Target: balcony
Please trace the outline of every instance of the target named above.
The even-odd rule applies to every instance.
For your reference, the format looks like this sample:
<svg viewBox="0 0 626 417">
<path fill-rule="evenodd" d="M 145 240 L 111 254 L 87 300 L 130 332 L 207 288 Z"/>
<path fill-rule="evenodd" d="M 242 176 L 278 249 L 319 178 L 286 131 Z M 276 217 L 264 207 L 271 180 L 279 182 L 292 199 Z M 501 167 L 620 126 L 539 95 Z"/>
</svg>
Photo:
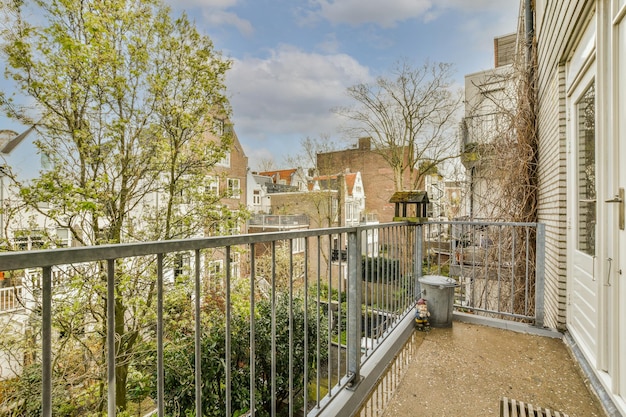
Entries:
<svg viewBox="0 0 626 417">
<path fill-rule="evenodd" d="M 253 214 L 248 223 L 249 227 L 255 229 L 268 230 L 272 230 L 276 231 L 280 230 L 301 229 L 309 226 L 309 219 L 307 215 L 279 215 Z"/>
<path fill-rule="evenodd" d="M 4 335 L 0 349 L 4 383 L 0 409 L 4 415 L 164 415 L 291 416 L 379 415 L 387 406 L 393 416 L 423 408 L 433 415 L 479 415 L 444 411 L 453 403 L 489 401 L 497 408 L 500 390 L 487 400 L 488 386 L 504 387 L 503 393 L 517 394 L 521 378 L 531 397 L 517 399 L 557 408 L 540 394 L 559 389 L 560 370 L 575 368 L 559 338 L 560 334 L 543 328 L 543 258 L 545 250 L 543 225 L 520 223 L 443 222 L 416 224 L 398 222 L 389 224 L 309 230 L 0 254 L 2 271 L 23 283 L 1 304 L 7 308 L 0 314 Z M 453 328 L 414 332 L 414 303 L 421 293 L 419 277 L 426 274 L 448 275 L 460 282 L 455 297 L 455 322 Z M 330 261 L 335 241 L 348 242 L 338 265 Z M 581 378 L 572 377 L 577 391 L 566 395 L 586 400 Z M 363 244 L 371 234 L 377 236 L 375 249 Z M 390 392 L 397 387 L 398 395 L 389 403 Z M 563 362 L 552 360 L 555 350 Z M 549 366 L 559 366 L 551 376 Z M 399 383 L 406 374 L 407 384 Z"/>
</svg>

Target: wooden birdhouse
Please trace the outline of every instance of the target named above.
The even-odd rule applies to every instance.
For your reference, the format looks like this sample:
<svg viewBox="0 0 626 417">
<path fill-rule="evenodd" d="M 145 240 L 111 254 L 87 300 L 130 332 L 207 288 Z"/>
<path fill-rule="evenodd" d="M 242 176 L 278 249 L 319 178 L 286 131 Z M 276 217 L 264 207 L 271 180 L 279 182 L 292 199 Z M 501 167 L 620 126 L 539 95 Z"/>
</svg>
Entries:
<svg viewBox="0 0 626 417">
<path fill-rule="evenodd" d="M 410 190 L 406 191 L 398 191 L 393 194 L 389 202 L 395 204 L 394 221 L 405 221 L 418 222 L 425 221 L 427 217 L 427 205 L 430 203 L 426 191 Z"/>
</svg>

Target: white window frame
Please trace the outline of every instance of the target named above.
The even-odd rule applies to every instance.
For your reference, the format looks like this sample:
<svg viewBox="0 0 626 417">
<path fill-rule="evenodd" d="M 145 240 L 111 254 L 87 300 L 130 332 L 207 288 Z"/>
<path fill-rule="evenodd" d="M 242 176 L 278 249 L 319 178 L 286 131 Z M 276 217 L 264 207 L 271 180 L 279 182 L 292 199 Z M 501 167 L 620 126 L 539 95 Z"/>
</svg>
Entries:
<svg viewBox="0 0 626 417">
<path fill-rule="evenodd" d="M 219 194 L 219 189 L 220 181 L 218 176 L 208 176 L 205 180 L 205 192 L 210 193 L 208 192 L 212 192 L 216 194 Z"/>
<path fill-rule="evenodd" d="M 305 238 L 294 238 L 296 239 L 292 239 L 292 254 L 304 253 L 305 249 Z"/>
<path fill-rule="evenodd" d="M 218 166 L 223 167 L 227 167 L 227 168 L 231 166 L 231 155 L 230 151 L 227 151 L 222 159 L 215 164 Z"/>
<path fill-rule="evenodd" d="M 213 126 L 216 136 L 223 136 L 225 132 L 225 128 L 226 124 L 225 120 L 216 118 L 214 119 L 213 120 Z"/>
<path fill-rule="evenodd" d="M 71 232 L 69 228 L 61 227 L 56 229 L 56 247 L 60 248 L 71 247 L 72 243 L 72 237 Z"/>
<path fill-rule="evenodd" d="M 213 260 L 209 261 L 207 271 L 209 280 L 212 282 L 217 282 L 217 280 L 221 280 L 222 278 L 221 274 L 223 273 L 223 260 L 219 259 L 220 260 Z"/>
<path fill-rule="evenodd" d="M 19 247 L 19 250 L 25 250 L 42 249 L 44 246 L 44 234 L 42 230 L 36 229 L 31 230 L 23 229 L 15 232 L 13 240 L 15 245 Z"/>
<path fill-rule="evenodd" d="M 241 260 L 241 254 L 237 252 L 231 252 L 230 268 L 231 272 L 231 278 L 236 278 L 234 279 L 240 278 Z"/>
<path fill-rule="evenodd" d="M 238 178 L 228 178 L 227 181 L 227 186 L 229 193 L 229 198 L 238 199 L 241 197 L 241 180 Z"/>
</svg>

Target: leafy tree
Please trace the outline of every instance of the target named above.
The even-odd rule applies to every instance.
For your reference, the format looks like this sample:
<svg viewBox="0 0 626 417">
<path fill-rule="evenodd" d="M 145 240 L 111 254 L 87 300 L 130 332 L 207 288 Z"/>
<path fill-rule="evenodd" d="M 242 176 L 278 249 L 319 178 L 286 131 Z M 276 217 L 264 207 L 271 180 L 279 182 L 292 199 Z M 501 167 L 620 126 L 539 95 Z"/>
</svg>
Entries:
<svg viewBox="0 0 626 417">
<path fill-rule="evenodd" d="M 348 132 L 357 137 L 371 137 L 374 150 L 382 156 L 393 171 L 396 191 L 404 189 L 418 189 L 422 183 L 424 175 L 433 167 L 458 156 L 455 131 L 458 110 L 461 102 L 461 94 L 452 90 L 453 84 L 451 79 L 453 68 L 451 64 L 443 63 L 426 63 L 420 67 L 413 67 L 405 60 L 396 64 L 389 76 L 379 76 L 374 83 L 361 83 L 348 88 L 347 93 L 356 103 L 354 107 L 344 107 L 336 109 L 337 113 L 347 118 L 352 124 L 347 128 Z"/>
<path fill-rule="evenodd" d="M 49 224 L 68 228 L 77 242 L 86 245 L 126 242 L 147 238 L 171 239 L 201 234 L 213 223 L 230 215 L 214 205 L 222 196 L 205 191 L 204 181 L 230 144 L 229 134 L 213 139 L 216 116 L 223 123 L 229 113 L 223 82 L 229 63 L 214 51 L 211 41 L 198 33 L 185 15 L 173 21 L 168 10 L 157 0 L 66 1 L 54 0 L 26 0 L 5 5 L 12 19 L 3 31 L 4 43 L 2 50 L 7 60 L 7 73 L 21 95 L 28 97 L 34 108 L 20 106 L 15 99 L 2 96 L 2 106 L 7 114 L 26 123 L 36 122 L 40 136 L 36 144 L 49 163 L 49 169 L 28 184 L 14 178 L 25 204 L 33 211 L 45 216 Z M 154 260 L 139 259 L 118 263 L 116 271 L 116 397 L 119 410 L 127 409 L 127 381 L 151 318 L 154 304 L 155 271 Z M 98 367 L 94 377 L 100 379 L 100 395 L 104 395 L 105 369 L 104 348 L 106 329 L 104 265 L 96 265 L 90 269 L 71 272 L 74 299 L 61 304 L 59 315 L 68 319 L 58 323 L 68 338 L 66 354 L 77 345 L 82 345 L 92 367 Z M 78 332 L 70 317 L 79 317 L 93 321 L 89 335 Z M 160 195 L 167 210 L 154 206 Z M 42 19 L 26 19 L 33 12 Z M 49 203 L 50 209 L 42 209 L 42 202 Z"/>
</svg>

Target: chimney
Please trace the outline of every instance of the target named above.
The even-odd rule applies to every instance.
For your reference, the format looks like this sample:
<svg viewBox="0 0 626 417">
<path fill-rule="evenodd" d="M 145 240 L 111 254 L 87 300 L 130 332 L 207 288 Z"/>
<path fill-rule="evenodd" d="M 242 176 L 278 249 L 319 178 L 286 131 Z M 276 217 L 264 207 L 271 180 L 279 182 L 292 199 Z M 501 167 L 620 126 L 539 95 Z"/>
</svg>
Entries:
<svg viewBox="0 0 626 417">
<path fill-rule="evenodd" d="M 359 138 L 359 142 L 358 147 L 359 150 L 370 150 L 371 148 L 371 138 L 369 137 L 361 137 L 363 138 Z"/>
</svg>

